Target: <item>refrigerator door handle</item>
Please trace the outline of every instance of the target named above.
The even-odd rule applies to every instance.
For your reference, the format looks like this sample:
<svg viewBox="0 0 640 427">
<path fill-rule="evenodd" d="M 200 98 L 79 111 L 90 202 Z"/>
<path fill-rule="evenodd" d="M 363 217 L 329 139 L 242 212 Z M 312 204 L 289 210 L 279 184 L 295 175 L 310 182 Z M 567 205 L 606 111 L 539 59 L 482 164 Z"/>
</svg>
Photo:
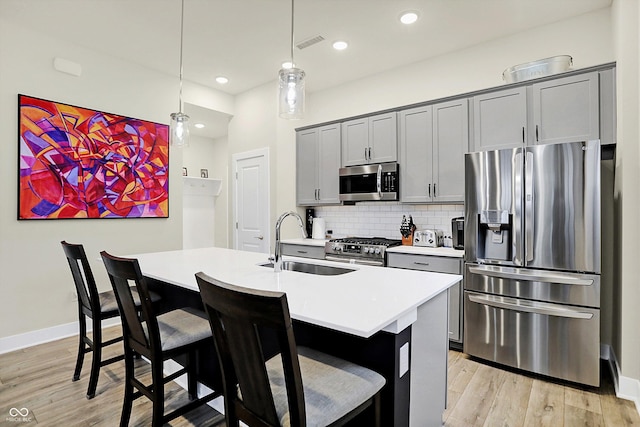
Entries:
<svg viewBox="0 0 640 427">
<path fill-rule="evenodd" d="M 514 158 L 514 184 L 515 217 L 513 222 L 514 230 L 512 243 L 515 249 L 514 264 L 520 266 L 524 265 L 523 260 L 522 247 L 523 249 L 521 224 L 522 212 L 522 180 L 523 158 L 521 149 L 517 149 Z"/>
<path fill-rule="evenodd" d="M 566 306 L 538 302 L 526 300 L 521 300 L 512 298 L 487 295 L 468 294 L 469 300 L 475 303 L 482 304 L 487 306 L 523 312 L 569 318 L 580 319 L 590 319 L 594 316 L 592 313 L 580 311 Z"/>
<path fill-rule="evenodd" d="M 533 270 L 519 269 L 504 267 L 480 266 L 470 266 L 469 264 L 468 269 L 470 273 L 499 278 L 527 281 L 535 281 L 548 282 L 560 284 L 573 285 L 590 286 L 595 283 L 592 279 L 576 277 L 573 275 L 558 273 L 553 273 Z"/>
<path fill-rule="evenodd" d="M 534 244 L 533 240 L 534 232 L 534 202 L 533 179 L 533 152 L 526 150 L 525 169 L 525 202 L 524 200 L 525 218 L 524 224 L 525 230 L 525 251 L 526 261 L 533 261 L 534 257 Z"/>
</svg>

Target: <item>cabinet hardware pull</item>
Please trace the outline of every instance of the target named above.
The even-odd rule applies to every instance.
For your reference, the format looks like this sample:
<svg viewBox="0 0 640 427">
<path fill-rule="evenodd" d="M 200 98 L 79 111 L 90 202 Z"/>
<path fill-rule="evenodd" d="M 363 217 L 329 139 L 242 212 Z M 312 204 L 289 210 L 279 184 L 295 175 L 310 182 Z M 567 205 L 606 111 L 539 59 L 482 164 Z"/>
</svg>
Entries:
<svg viewBox="0 0 640 427">
<path fill-rule="evenodd" d="M 522 142 L 525 143 L 525 128 L 523 125 L 522 130 Z"/>
<path fill-rule="evenodd" d="M 538 126 L 536 123 L 536 141 L 539 142 L 539 137 Z"/>
<path fill-rule="evenodd" d="M 436 183 L 434 183 L 433 186 L 433 191 L 434 189 L 433 194 L 434 198 L 437 197 L 436 188 Z"/>
<path fill-rule="evenodd" d="M 372 159 L 371 154 L 371 149 L 369 146 L 368 151 L 368 155 L 369 161 Z"/>
<path fill-rule="evenodd" d="M 302 254 L 307 254 L 307 251 L 299 250 L 296 252 Z"/>
<path fill-rule="evenodd" d="M 415 266 L 416 265 L 421 265 L 428 266 L 431 265 L 427 262 L 422 262 L 414 261 Z"/>
<path fill-rule="evenodd" d="M 368 159 L 367 152 L 367 148 L 365 146 L 364 151 L 364 157 L 367 162 Z"/>
<path fill-rule="evenodd" d="M 428 187 L 428 195 L 430 199 L 431 196 L 431 184 L 429 184 Z"/>
</svg>

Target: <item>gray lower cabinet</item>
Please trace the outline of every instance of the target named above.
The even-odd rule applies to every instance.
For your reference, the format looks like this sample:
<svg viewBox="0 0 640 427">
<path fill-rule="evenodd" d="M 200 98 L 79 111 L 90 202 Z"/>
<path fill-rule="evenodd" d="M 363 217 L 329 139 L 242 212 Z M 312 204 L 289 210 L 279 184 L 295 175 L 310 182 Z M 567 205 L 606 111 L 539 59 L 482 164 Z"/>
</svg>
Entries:
<svg viewBox="0 0 640 427">
<path fill-rule="evenodd" d="M 399 113 L 400 139 L 399 146 L 400 166 L 400 201 L 406 203 L 441 202 L 464 202 L 464 155 L 468 150 L 468 98 L 404 110 Z"/>
<path fill-rule="evenodd" d="M 281 243 L 281 249 L 282 255 L 294 256 L 307 258 L 320 259 L 324 259 L 325 253 L 324 246 L 317 246 L 297 244 L 285 243 Z"/>
<path fill-rule="evenodd" d="M 600 72 L 589 72 L 506 89 L 483 94 L 473 97 L 473 131 L 472 144 L 473 152 L 532 145 L 600 139 Z"/>
<path fill-rule="evenodd" d="M 388 252 L 387 266 L 391 267 L 433 272 L 456 274 L 463 275 L 463 262 L 462 258 L 396 253 Z M 463 320 L 462 299 L 462 281 L 449 289 L 449 340 L 458 343 L 462 343 L 462 324 Z"/>
<path fill-rule="evenodd" d="M 340 124 L 333 124 L 299 131 L 296 135 L 296 197 L 298 206 L 311 206 L 340 203 L 339 196 L 340 140 Z"/>
</svg>

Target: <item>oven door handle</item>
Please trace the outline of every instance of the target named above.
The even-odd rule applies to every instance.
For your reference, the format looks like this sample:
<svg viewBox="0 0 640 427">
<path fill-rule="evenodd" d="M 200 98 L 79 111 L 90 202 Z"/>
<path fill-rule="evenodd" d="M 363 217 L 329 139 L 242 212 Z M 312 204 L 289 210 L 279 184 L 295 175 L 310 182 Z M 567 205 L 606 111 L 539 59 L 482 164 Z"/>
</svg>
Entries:
<svg viewBox="0 0 640 427">
<path fill-rule="evenodd" d="M 325 260 L 329 261 L 333 261 L 345 263 L 358 264 L 365 265 L 382 266 L 384 265 L 382 261 L 369 260 L 352 258 L 348 258 L 336 257 L 329 255 L 325 255 Z"/>
<path fill-rule="evenodd" d="M 530 313 L 560 317 L 579 319 L 591 319 L 594 315 L 588 312 L 584 312 L 560 305 L 543 303 L 526 300 L 520 300 L 511 298 L 487 295 L 468 294 L 470 301 L 476 303 L 488 306 L 510 310 Z"/>
<path fill-rule="evenodd" d="M 588 286 L 593 285 L 593 279 L 584 279 L 558 273 L 539 272 L 520 269 L 511 269 L 507 267 L 501 267 L 497 268 L 489 266 L 469 266 L 468 268 L 470 273 L 500 278 L 527 281 L 539 281 L 570 285 L 577 285 Z"/>
</svg>

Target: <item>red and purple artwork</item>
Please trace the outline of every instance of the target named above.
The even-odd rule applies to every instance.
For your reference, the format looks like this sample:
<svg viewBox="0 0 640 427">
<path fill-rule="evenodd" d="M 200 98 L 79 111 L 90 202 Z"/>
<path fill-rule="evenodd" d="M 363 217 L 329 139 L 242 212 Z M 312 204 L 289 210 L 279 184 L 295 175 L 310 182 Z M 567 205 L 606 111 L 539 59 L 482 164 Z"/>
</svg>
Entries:
<svg viewBox="0 0 640 427">
<path fill-rule="evenodd" d="M 168 126 L 156 123 L 93 110 L 27 96 L 19 94 L 19 219 L 94 218 L 115 218 L 168 217 L 169 159 Z"/>
</svg>

